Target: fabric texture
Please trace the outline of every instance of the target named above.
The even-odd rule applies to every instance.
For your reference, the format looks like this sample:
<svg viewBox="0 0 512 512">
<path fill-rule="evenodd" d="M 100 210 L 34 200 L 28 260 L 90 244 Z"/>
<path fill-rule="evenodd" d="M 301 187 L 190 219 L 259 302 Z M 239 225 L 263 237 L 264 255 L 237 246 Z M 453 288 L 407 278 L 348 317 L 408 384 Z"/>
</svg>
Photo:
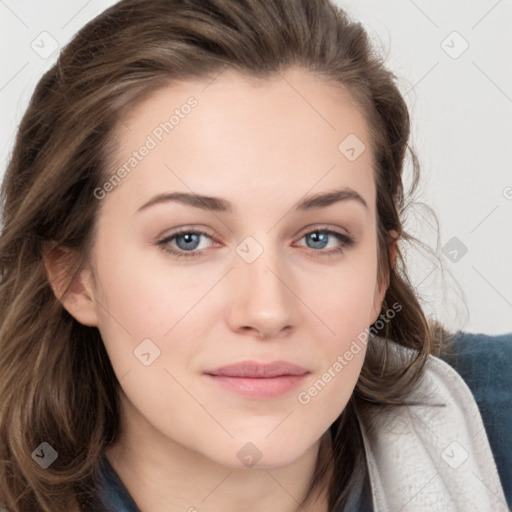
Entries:
<svg viewBox="0 0 512 512">
<path fill-rule="evenodd" d="M 508 508 L 487 435 L 477 404 L 470 389 L 459 374 L 445 362 L 430 355 L 420 385 L 410 394 L 410 401 L 418 404 L 385 409 L 378 405 L 371 407 L 359 418 L 364 440 L 372 491 L 374 512 L 393 512 L 399 510 L 403 512 L 451 512 L 480 511 L 507 512 Z M 415 352 L 388 341 L 392 349 L 389 355 L 390 360 L 408 356 Z M 384 347 L 383 339 L 378 342 Z"/>
<path fill-rule="evenodd" d="M 465 333 L 460 331 L 455 334 L 448 350 L 441 355 L 442 359 L 453 367 L 462 377 L 471 390 L 480 410 L 508 504 L 512 511 L 512 349 L 512 333 L 495 336 L 481 334 Z"/>
<path fill-rule="evenodd" d="M 100 473 L 101 487 L 100 492 L 101 498 L 104 504 L 104 510 L 94 512 L 140 512 L 128 491 L 106 457 L 103 456 L 100 467 Z"/>
<path fill-rule="evenodd" d="M 430 357 L 423 383 L 417 392 L 419 399 L 438 406 L 408 406 L 391 414 L 375 409 L 375 414 L 360 419 L 368 465 L 369 479 L 366 483 L 366 491 L 352 510 L 359 512 L 410 512 L 456 512 L 460 511 L 505 512 L 512 508 L 512 451 L 510 429 L 512 421 L 512 335 L 494 336 L 457 332 L 449 348 L 440 358 Z M 100 474 L 102 481 L 101 493 L 106 506 L 105 512 L 140 512 L 127 490 L 107 459 L 103 457 Z M 405 349 L 395 346 L 397 353 Z"/>
</svg>

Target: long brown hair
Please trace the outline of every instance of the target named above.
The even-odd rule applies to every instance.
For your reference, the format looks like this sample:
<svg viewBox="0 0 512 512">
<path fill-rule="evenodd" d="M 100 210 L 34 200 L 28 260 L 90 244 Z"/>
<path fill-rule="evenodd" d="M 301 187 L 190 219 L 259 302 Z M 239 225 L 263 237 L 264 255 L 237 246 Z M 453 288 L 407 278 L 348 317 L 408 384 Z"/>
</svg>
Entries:
<svg viewBox="0 0 512 512">
<path fill-rule="evenodd" d="M 332 458 L 317 466 L 309 491 L 321 483 L 328 486 L 330 510 L 341 510 L 361 487 L 366 473 L 363 445 L 355 410 L 369 403 L 401 405 L 421 374 L 427 357 L 438 347 L 408 276 L 399 246 L 394 267 L 389 254 L 390 231 L 396 231 L 399 241 L 415 241 L 402 227 L 407 201 L 418 185 L 419 165 L 409 142 L 410 122 L 407 106 L 396 85 L 396 79 L 373 49 L 364 28 L 326 0 L 122 0 L 85 25 L 62 51 L 56 63 L 39 81 L 19 127 L 2 188 L 2 234 L 0 248 L 0 369 L 0 503 L 15 512 L 64 512 L 86 510 L 97 502 L 99 460 L 105 447 L 117 439 L 119 428 L 119 384 L 97 329 L 80 324 L 66 311 L 53 292 L 44 264 L 47 245 L 75 249 L 81 259 L 67 262 L 72 277 L 87 260 L 100 204 L 93 192 L 112 174 L 116 145 L 113 128 L 127 110 L 160 87 L 182 79 L 214 77 L 227 67 L 252 77 L 268 78 L 295 64 L 349 91 L 365 116 L 370 129 L 377 195 L 379 282 L 388 284 L 381 314 L 400 304 L 400 311 L 381 326 L 371 325 L 371 332 L 415 350 L 415 357 L 396 367 L 370 345 L 357 386 L 345 410 L 326 433 L 332 442 Z M 43 470 L 33 459 L 33 451 L 45 441 L 59 453 L 51 466 Z M 410 195 L 405 195 L 401 176 L 408 154 L 412 175 Z"/>
</svg>

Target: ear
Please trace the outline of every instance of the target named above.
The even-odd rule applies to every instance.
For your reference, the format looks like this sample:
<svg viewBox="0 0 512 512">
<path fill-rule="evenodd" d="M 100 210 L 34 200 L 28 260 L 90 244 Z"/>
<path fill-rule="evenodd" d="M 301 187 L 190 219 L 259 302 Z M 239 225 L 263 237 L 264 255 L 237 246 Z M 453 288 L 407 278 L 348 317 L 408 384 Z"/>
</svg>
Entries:
<svg viewBox="0 0 512 512">
<path fill-rule="evenodd" d="M 61 302 L 63 306 L 78 322 L 88 326 L 97 326 L 97 314 L 93 291 L 91 270 L 84 267 L 77 269 L 76 264 L 78 257 L 77 253 L 71 249 L 59 246 L 49 246 L 47 242 L 44 248 L 44 262 L 50 284 L 57 299 Z"/>
<path fill-rule="evenodd" d="M 388 240 L 389 268 L 386 277 L 386 282 L 379 287 L 378 282 L 376 284 L 374 296 L 373 307 L 371 318 L 370 325 L 377 321 L 379 316 L 384 298 L 389 285 L 389 276 L 391 269 L 395 268 L 397 252 L 398 234 L 395 230 L 389 231 Z"/>
</svg>

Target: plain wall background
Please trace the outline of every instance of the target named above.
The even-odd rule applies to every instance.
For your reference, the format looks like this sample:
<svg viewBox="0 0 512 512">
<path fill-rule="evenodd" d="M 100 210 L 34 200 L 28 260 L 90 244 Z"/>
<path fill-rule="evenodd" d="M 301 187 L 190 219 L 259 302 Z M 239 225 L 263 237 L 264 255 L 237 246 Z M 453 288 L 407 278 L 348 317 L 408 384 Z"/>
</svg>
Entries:
<svg viewBox="0 0 512 512">
<path fill-rule="evenodd" d="M 450 329 L 495 334 L 512 331 L 512 0 L 433 1 L 419 0 L 339 0 L 335 2 L 364 25 L 391 69 L 398 76 L 400 88 L 409 105 L 413 122 L 412 142 L 419 156 L 422 168 L 421 186 L 417 198 L 433 208 L 440 222 L 439 262 L 414 247 L 404 247 L 412 278 L 428 314 L 434 315 Z M 38 80 L 55 61 L 60 50 L 84 24 L 115 2 L 102 0 L 65 1 L 61 0 L 34 1 L 0 0 L 0 105 L 2 116 L 0 144 L 1 171 L 3 175 L 13 144 L 15 132 Z M 416 208 L 410 212 L 405 228 L 435 249 L 436 238 L 435 223 L 425 210 Z"/>
</svg>

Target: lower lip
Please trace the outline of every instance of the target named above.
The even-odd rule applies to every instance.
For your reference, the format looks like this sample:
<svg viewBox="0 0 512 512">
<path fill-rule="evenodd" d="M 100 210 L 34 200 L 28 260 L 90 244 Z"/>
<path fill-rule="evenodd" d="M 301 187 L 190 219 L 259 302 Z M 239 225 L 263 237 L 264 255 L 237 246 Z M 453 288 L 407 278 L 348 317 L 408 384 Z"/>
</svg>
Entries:
<svg viewBox="0 0 512 512">
<path fill-rule="evenodd" d="M 288 375 L 270 378 L 256 378 L 217 376 L 206 374 L 206 376 L 213 380 L 226 389 L 242 395 L 254 398 L 269 398 L 278 397 L 284 395 L 300 385 L 308 374 L 298 375 Z"/>
</svg>

